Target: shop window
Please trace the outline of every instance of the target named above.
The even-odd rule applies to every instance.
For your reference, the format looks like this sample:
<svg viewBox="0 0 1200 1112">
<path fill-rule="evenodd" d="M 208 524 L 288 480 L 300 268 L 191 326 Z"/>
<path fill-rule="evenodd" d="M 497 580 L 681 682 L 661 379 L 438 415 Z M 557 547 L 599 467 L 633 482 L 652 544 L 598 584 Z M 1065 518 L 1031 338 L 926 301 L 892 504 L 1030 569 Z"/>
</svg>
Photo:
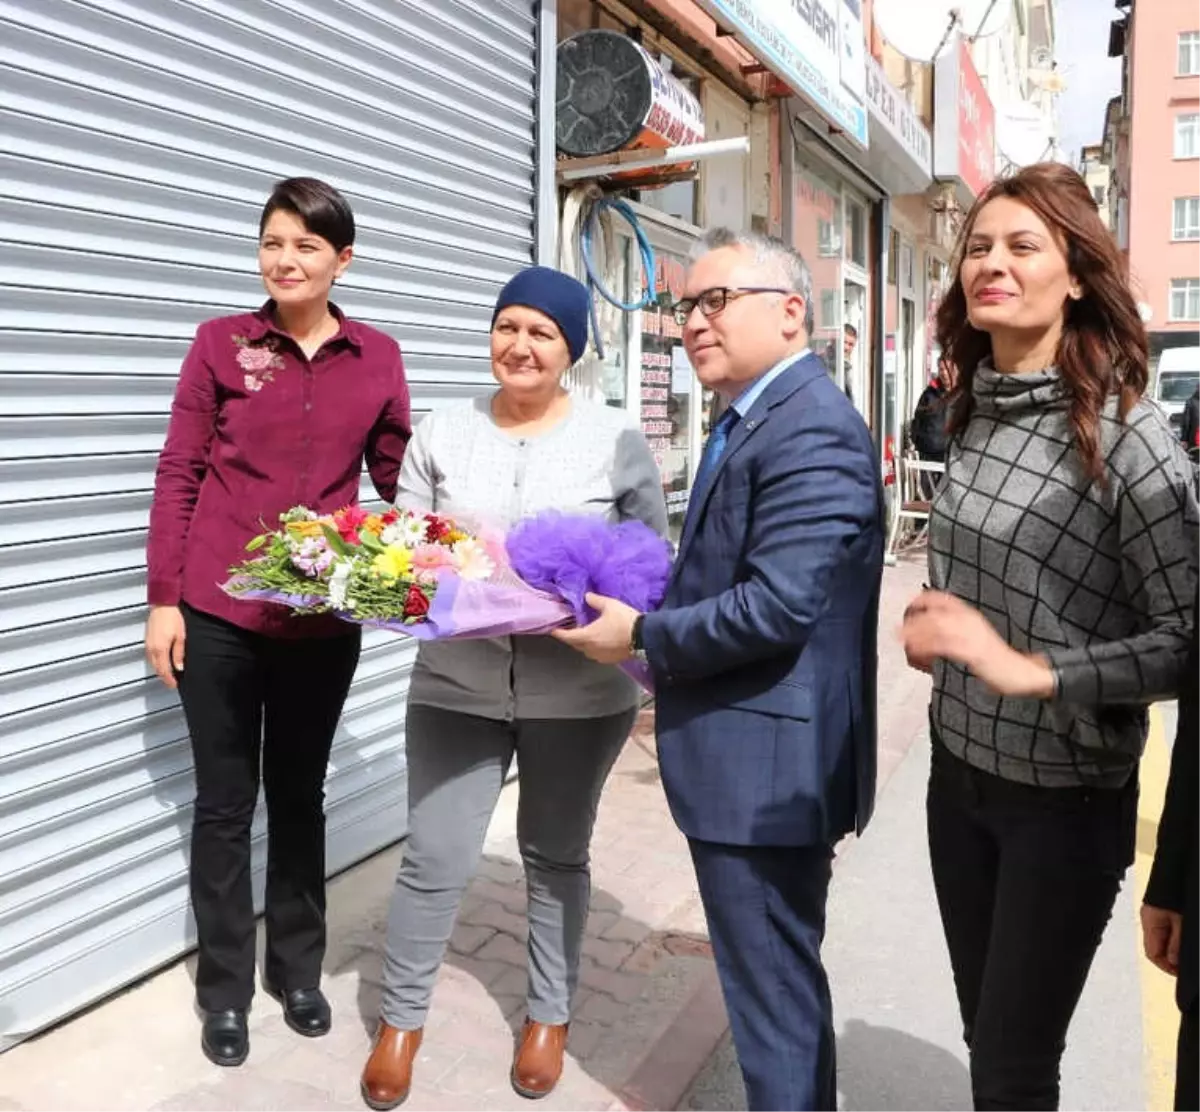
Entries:
<svg viewBox="0 0 1200 1112">
<path fill-rule="evenodd" d="M 797 148 L 792 201 L 792 243 L 805 260 L 812 274 L 814 322 L 810 343 L 813 351 L 822 357 L 831 373 L 838 375 L 841 353 L 842 237 L 838 231 L 844 227 L 839 186 L 803 161 L 802 152 Z"/>
<path fill-rule="evenodd" d="M 820 300 L 819 327 L 823 330 L 836 331 L 838 323 L 838 300 L 837 291 L 833 289 L 821 290 Z"/>
<path fill-rule="evenodd" d="M 838 236 L 836 224 L 822 219 L 818 223 L 818 253 L 820 257 L 835 257 L 840 255 L 841 249 L 841 242 Z"/>
<path fill-rule="evenodd" d="M 845 228 L 844 239 L 847 261 L 864 268 L 867 266 L 867 223 L 865 206 L 858 202 L 847 199 L 845 203 Z"/>
</svg>

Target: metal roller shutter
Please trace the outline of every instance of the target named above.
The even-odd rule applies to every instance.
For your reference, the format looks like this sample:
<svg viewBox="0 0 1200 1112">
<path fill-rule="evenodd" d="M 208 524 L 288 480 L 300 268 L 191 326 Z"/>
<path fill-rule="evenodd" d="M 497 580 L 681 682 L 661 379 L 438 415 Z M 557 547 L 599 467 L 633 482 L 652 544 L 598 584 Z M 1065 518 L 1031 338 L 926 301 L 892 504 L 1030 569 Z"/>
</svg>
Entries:
<svg viewBox="0 0 1200 1112">
<path fill-rule="evenodd" d="M 192 784 L 186 729 L 175 697 L 148 675 L 142 656 L 145 529 L 153 477 L 178 367 L 198 322 L 260 302 L 253 241 L 259 209 L 274 179 L 300 173 L 324 177 L 349 194 L 359 223 L 358 256 L 337 296 L 349 314 L 394 334 L 403 346 L 418 411 L 475 392 L 490 380 L 485 336 L 497 287 L 534 254 L 537 4 L 524 0 L 0 0 L 0 369 L 0 1048 L 182 953 L 191 942 L 185 868 Z M 403 703 L 411 654 L 396 638 L 370 634 L 333 755 L 328 783 L 330 869 L 342 868 L 404 834 Z M 255 822 L 256 873 L 261 882 L 263 827 Z"/>
</svg>

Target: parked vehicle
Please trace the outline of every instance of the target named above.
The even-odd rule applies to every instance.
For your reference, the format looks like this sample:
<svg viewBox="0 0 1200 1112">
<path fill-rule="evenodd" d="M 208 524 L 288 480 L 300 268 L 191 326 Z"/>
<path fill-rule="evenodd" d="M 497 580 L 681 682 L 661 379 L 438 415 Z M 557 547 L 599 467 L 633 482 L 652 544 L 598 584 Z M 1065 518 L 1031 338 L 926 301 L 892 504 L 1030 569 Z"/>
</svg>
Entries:
<svg viewBox="0 0 1200 1112">
<path fill-rule="evenodd" d="M 1160 357 L 1152 398 L 1164 410 L 1172 424 L 1177 430 L 1181 428 L 1185 405 L 1200 384 L 1200 345 L 1165 349 Z"/>
</svg>

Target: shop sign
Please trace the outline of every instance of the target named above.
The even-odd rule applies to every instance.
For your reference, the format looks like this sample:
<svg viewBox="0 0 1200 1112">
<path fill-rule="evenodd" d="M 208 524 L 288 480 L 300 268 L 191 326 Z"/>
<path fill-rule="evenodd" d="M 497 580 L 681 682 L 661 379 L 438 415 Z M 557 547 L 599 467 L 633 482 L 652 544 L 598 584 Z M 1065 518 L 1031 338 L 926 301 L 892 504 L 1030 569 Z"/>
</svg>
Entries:
<svg viewBox="0 0 1200 1112">
<path fill-rule="evenodd" d="M 932 140 L 928 130 L 906 98 L 892 85 L 878 61 L 871 57 L 866 62 L 866 99 L 872 114 L 912 157 L 926 176 L 932 173 Z"/>
<path fill-rule="evenodd" d="M 863 34 L 859 0 L 697 0 L 700 6 L 720 25 L 732 30 L 742 44 L 783 81 L 810 102 L 832 122 L 865 149 L 868 144 L 867 115 L 859 96 L 865 84 Z"/>
<path fill-rule="evenodd" d="M 995 110 L 973 62 L 965 39 L 960 38 L 956 46 L 937 61 L 935 71 L 935 108 L 934 173 L 937 178 L 958 179 L 977 197 L 995 177 Z"/>
</svg>

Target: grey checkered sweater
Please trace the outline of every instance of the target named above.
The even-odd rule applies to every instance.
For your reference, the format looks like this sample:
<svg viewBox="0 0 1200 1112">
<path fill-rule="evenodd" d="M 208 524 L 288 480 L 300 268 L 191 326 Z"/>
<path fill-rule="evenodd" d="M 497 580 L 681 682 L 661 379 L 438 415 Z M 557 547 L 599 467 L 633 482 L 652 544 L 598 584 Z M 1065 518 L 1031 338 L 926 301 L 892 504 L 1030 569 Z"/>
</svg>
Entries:
<svg viewBox="0 0 1200 1112">
<path fill-rule="evenodd" d="M 1197 508 L 1193 468 L 1159 408 L 1140 401 L 1122 423 L 1113 397 L 1103 411 L 1101 440 L 1109 482 L 1106 488 L 1088 481 L 1075 445 L 1064 388 L 1055 370 L 1004 376 L 985 364 L 975 372 L 973 417 L 949 448 L 946 472 L 931 509 L 929 560 L 931 583 L 980 609 L 1012 647 L 1047 656 L 1058 677 L 1058 695 L 1050 701 L 997 697 L 959 664 L 935 663 L 932 720 L 944 746 L 971 765 L 1013 781 L 1050 787 L 1124 785 L 1137 765 L 1148 730 L 1147 704 L 1175 693 L 1186 658 L 1197 579 Z"/>
</svg>

